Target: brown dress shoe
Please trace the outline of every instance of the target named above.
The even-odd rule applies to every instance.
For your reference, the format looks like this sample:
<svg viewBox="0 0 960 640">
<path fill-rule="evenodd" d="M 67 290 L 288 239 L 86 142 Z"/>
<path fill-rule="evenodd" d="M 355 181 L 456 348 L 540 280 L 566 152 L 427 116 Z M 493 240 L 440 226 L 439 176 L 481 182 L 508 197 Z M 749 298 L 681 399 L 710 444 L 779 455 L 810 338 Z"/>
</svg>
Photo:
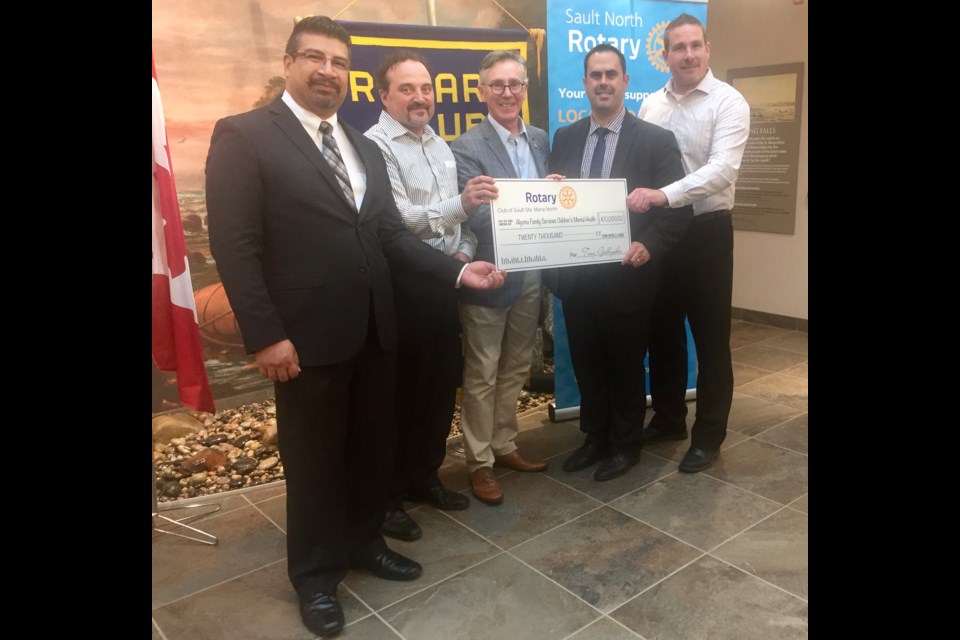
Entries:
<svg viewBox="0 0 960 640">
<path fill-rule="evenodd" d="M 548 463 L 544 461 L 535 461 L 527 459 L 517 450 L 502 456 L 495 456 L 495 463 L 520 472 L 540 472 L 547 469 Z"/>
<path fill-rule="evenodd" d="M 494 505 L 500 504 L 503 499 L 503 494 L 491 468 L 487 467 L 482 467 L 471 473 L 471 486 L 473 495 L 479 500 L 487 504 Z"/>
</svg>

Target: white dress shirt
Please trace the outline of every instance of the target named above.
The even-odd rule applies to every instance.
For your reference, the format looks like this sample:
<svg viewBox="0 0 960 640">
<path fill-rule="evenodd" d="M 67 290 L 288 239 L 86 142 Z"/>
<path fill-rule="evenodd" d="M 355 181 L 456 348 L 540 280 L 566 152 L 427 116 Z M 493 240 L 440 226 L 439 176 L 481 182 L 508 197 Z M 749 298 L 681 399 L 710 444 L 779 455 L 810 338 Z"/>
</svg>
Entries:
<svg viewBox="0 0 960 640">
<path fill-rule="evenodd" d="M 366 175 L 365 168 L 352 144 L 343 129 L 339 125 L 336 113 L 326 121 L 332 125 L 332 132 L 337 144 L 349 177 L 358 212 L 362 204 L 366 189 Z M 300 106 L 285 89 L 281 99 L 293 112 L 319 149 L 323 154 L 322 135 L 319 131 L 320 125 L 324 120 L 317 115 Z"/>
<path fill-rule="evenodd" d="M 682 179 L 660 189 L 666 196 L 670 207 L 674 208 L 693 203 L 694 215 L 719 210 L 730 210 L 734 207 L 735 184 L 750 130 L 750 108 L 743 96 L 730 85 L 715 78 L 710 69 L 698 86 L 683 95 L 675 93 L 672 77 L 663 89 L 657 91 L 643 101 L 638 117 L 672 131 L 676 135 L 686 176 Z"/>
<path fill-rule="evenodd" d="M 427 124 L 421 139 L 383 110 L 378 122 L 365 132 L 365 136 L 377 143 L 384 155 L 395 201 L 407 228 L 429 245 L 450 255 L 460 251 L 472 259 L 475 254 L 477 241 L 474 233 L 462 224 L 468 217 L 461 204 L 455 158 L 447 143 Z"/>
</svg>

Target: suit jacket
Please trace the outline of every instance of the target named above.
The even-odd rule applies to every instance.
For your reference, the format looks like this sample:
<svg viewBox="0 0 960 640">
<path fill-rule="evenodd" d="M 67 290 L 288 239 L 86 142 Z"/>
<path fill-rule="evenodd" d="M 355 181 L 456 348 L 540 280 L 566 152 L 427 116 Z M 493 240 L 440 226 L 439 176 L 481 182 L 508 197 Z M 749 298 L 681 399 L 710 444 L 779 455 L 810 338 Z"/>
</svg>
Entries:
<svg viewBox="0 0 960 640">
<path fill-rule="evenodd" d="M 357 353 L 365 342 L 372 303 L 380 345 L 385 349 L 396 347 L 397 334 L 390 268 L 424 272 L 454 287 L 462 264 L 426 246 L 404 226 L 392 196 L 384 160 L 378 147 L 356 130 L 340 121 L 366 170 L 367 188 L 359 213 L 348 204 L 330 166 L 291 110 L 278 98 L 264 107 L 216 122 L 206 166 L 206 191 L 210 244 L 228 299 L 237 319 L 247 351 L 251 353 L 284 339 L 293 341 L 302 366 L 320 366 L 345 361 Z"/>
<path fill-rule="evenodd" d="M 504 145 L 488 116 L 478 125 L 469 130 L 450 144 L 456 159 L 460 191 L 464 189 L 466 182 L 479 175 L 486 175 L 495 178 L 519 178 Z M 488 291 L 484 290 L 462 289 L 460 293 L 460 302 L 491 307 L 509 307 L 519 296 L 523 283 L 523 271 L 508 277 L 502 289 Z M 468 224 L 477 237 L 478 242 L 475 259 L 495 263 L 494 249 L 489 206 L 483 205 L 469 217 Z M 530 125 L 526 125 L 530 150 L 540 179 L 548 174 L 549 139 L 546 131 Z"/>
<path fill-rule="evenodd" d="M 561 300 L 571 294 L 580 279 L 582 286 L 603 287 L 616 308 L 625 311 L 635 310 L 641 303 L 633 293 L 652 272 L 663 255 L 678 242 L 689 225 L 693 214 L 691 206 L 677 208 L 654 208 L 643 214 L 630 214 L 631 240 L 643 243 L 651 255 L 651 261 L 638 268 L 615 263 L 561 268 L 544 278 Z M 680 151 L 674 133 L 660 127 L 640 120 L 627 111 L 624 118 L 613 160 L 610 178 L 626 178 L 628 195 L 635 187 L 660 188 L 684 177 Z M 573 178 L 579 178 L 590 118 L 585 118 L 556 131 L 550 161 L 551 171 Z"/>
</svg>

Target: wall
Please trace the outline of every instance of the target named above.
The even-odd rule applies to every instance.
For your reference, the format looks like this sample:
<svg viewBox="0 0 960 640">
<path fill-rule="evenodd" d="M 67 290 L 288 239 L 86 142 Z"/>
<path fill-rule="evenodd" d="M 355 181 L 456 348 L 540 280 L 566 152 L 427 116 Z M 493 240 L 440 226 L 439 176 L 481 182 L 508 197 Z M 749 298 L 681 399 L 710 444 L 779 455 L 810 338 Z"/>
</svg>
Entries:
<svg viewBox="0 0 960 640">
<path fill-rule="evenodd" d="M 799 318 L 808 319 L 808 155 L 807 151 L 808 119 L 807 79 L 808 75 L 808 0 L 796 5 L 793 0 L 709 0 L 707 22 L 708 39 L 711 43 L 711 68 L 718 77 L 725 80 L 727 69 L 796 62 L 804 62 L 804 76 L 796 226 L 794 235 L 735 231 L 733 307 Z"/>
</svg>

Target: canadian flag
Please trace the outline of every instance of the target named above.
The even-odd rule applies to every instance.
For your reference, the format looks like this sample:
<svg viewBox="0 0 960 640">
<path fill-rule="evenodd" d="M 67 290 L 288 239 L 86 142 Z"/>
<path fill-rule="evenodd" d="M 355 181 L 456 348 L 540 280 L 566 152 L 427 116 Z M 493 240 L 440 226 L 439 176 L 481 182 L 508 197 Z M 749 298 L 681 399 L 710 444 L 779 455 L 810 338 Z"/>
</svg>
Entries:
<svg viewBox="0 0 960 640">
<path fill-rule="evenodd" d="M 204 365 L 198 322 L 176 191 L 155 67 L 152 58 L 152 141 L 153 169 L 152 196 L 153 200 L 152 229 L 152 352 L 157 368 L 162 371 L 176 371 L 180 403 L 195 411 L 216 412 Z"/>
</svg>

